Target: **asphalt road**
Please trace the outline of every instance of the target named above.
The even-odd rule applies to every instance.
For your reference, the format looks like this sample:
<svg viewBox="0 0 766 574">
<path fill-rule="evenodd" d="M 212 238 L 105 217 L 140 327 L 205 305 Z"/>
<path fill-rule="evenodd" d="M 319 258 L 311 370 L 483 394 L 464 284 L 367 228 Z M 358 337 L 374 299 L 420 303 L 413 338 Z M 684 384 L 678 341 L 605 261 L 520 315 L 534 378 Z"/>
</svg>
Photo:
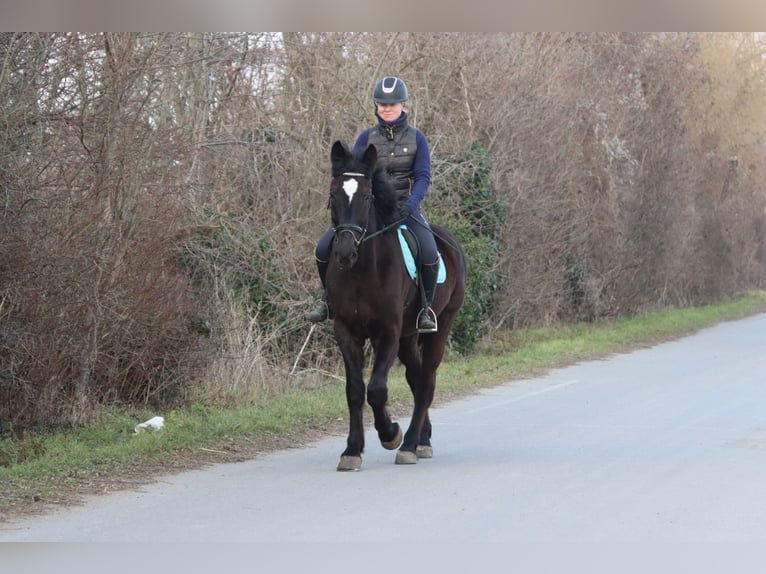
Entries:
<svg viewBox="0 0 766 574">
<path fill-rule="evenodd" d="M 383 450 L 371 432 L 361 472 L 337 473 L 335 468 L 346 437 L 333 437 L 306 448 L 163 478 L 141 490 L 91 498 L 83 505 L 17 523 L 0 523 L 0 541 L 279 542 L 412 542 L 522 542 L 618 543 L 763 542 L 766 538 L 766 314 L 716 326 L 690 337 L 611 358 L 557 370 L 541 378 L 509 383 L 433 410 L 435 457 L 412 466 L 393 465 L 395 453 Z"/>
</svg>

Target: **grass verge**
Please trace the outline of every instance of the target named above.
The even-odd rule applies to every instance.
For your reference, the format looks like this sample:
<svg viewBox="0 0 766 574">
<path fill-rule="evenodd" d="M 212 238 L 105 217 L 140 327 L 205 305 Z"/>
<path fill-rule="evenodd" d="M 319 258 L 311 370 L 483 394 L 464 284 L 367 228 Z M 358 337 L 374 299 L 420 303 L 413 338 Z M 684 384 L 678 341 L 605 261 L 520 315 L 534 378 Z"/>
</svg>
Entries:
<svg viewBox="0 0 766 574">
<path fill-rule="evenodd" d="M 276 449 L 295 447 L 332 433 L 346 433 L 346 410 L 343 384 L 332 378 L 324 387 L 307 390 L 291 390 L 258 404 L 224 409 L 198 404 L 164 413 L 165 427 L 162 431 L 134 434 L 134 425 L 159 413 L 145 411 L 114 411 L 105 413 L 99 425 L 53 434 L 42 433 L 0 438 L 0 517 L 6 518 L 43 511 L 52 505 L 74 503 L 84 495 L 104 493 L 142 485 L 161 475 L 214 463 L 245 460 Z M 568 325 L 503 333 L 484 343 L 477 353 L 467 358 L 449 357 L 441 366 L 438 377 L 436 405 L 464 396 L 482 388 L 538 375 L 550 369 L 585 360 L 599 358 L 683 336 L 720 322 L 746 317 L 766 310 L 766 291 L 757 291 L 718 305 L 658 312 L 604 323 Z M 408 416 L 412 401 L 400 367 L 395 367 L 390 376 L 390 403 L 395 416 Z M 339 454 L 344 442 L 339 437 Z"/>
</svg>

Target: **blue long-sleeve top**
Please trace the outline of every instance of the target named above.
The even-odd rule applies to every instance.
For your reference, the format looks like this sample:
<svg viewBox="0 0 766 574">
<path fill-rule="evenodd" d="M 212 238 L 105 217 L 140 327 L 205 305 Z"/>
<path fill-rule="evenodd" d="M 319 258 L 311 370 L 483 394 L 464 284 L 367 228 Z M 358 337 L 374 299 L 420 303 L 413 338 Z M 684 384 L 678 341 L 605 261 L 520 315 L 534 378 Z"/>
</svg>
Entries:
<svg viewBox="0 0 766 574">
<path fill-rule="evenodd" d="M 431 171 L 430 150 L 426 136 L 419 130 L 415 129 L 417 149 L 413 164 L 411 194 L 405 204 L 415 212 L 419 211 L 422 202 L 428 193 L 431 180 Z M 368 146 L 368 131 L 366 128 L 358 137 L 354 145 L 354 153 L 362 151 Z M 393 122 L 385 122 L 376 114 L 379 124 L 385 127 L 395 127 L 407 121 L 407 114 L 404 110 L 401 116 Z"/>
</svg>

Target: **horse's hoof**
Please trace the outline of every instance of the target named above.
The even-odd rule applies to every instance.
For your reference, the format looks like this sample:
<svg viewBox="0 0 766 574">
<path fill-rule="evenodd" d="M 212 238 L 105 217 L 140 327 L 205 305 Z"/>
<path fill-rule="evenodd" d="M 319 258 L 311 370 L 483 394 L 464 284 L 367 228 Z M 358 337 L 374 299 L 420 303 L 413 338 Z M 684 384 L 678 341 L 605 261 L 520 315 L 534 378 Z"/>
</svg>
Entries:
<svg viewBox="0 0 766 574">
<path fill-rule="evenodd" d="M 362 456 L 356 456 L 342 455 L 336 471 L 357 471 L 361 469 L 362 461 Z"/>
<path fill-rule="evenodd" d="M 398 430 L 397 434 L 392 440 L 388 441 L 380 441 L 383 447 L 388 450 L 394 450 L 398 448 L 401 444 L 403 440 L 403 435 L 400 427 Z"/>
<path fill-rule="evenodd" d="M 407 451 L 401 451 L 401 450 L 397 452 L 395 464 L 403 465 L 407 465 L 416 464 L 418 461 L 418 457 L 415 452 Z"/>
<path fill-rule="evenodd" d="M 433 450 L 432 446 L 428 445 L 417 445 L 415 454 L 419 458 L 428 459 L 433 458 Z"/>
</svg>

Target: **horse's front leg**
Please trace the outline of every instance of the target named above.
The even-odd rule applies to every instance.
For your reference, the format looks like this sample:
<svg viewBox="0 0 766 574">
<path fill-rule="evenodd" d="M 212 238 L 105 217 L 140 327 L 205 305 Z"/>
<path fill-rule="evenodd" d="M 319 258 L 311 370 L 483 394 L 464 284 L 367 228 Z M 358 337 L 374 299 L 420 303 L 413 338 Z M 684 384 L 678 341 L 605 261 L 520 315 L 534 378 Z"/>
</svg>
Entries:
<svg viewBox="0 0 766 574">
<path fill-rule="evenodd" d="M 349 431 L 346 448 L 342 453 L 337 471 L 355 471 L 361 469 L 362 459 L 361 455 L 364 449 L 364 436 L 363 413 L 365 394 L 365 387 L 363 377 L 363 343 L 352 340 L 348 338 L 339 337 L 338 340 L 344 360 L 346 376 L 346 395 L 349 412 Z"/>
<path fill-rule="evenodd" d="M 373 348 L 375 355 L 373 368 L 367 392 L 367 400 L 373 411 L 375 427 L 383 447 L 389 450 L 393 450 L 399 447 L 402 441 L 402 433 L 399 424 L 392 421 L 388 408 L 388 397 L 387 378 L 391 367 L 396 358 L 398 346 L 398 339 L 393 335 L 390 335 L 373 340 Z"/>
</svg>

